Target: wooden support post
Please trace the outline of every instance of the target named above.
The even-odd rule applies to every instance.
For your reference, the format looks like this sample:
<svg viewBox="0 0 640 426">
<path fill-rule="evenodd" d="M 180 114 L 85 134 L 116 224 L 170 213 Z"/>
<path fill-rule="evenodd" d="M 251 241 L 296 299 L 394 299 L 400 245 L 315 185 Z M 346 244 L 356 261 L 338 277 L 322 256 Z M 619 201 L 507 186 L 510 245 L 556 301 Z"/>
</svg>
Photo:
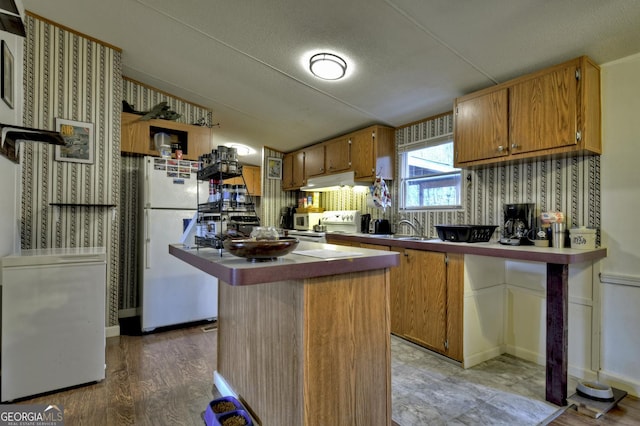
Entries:
<svg viewBox="0 0 640 426">
<path fill-rule="evenodd" d="M 568 336 L 568 265 L 547 263 L 547 318 L 546 341 L 546 400 L 560 406 L 567 406 Z"/>
</svg>

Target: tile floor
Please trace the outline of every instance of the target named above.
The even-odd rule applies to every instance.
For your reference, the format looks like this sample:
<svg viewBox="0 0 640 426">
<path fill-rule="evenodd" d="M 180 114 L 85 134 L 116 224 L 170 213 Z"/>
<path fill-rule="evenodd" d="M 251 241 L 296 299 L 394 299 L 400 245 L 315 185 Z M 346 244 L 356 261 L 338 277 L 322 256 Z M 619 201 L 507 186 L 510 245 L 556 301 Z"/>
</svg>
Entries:
<svg viewBox="0 0 640 426">
<path fill-rule="evenodd" d="M 503 355 L 466 370 L 402 339 L 392 336 L 392 419 L 401 426 L 432 425 L 544 425 L 565 410 L 545 401 L 545 370 L 542 366 L 507 355 Z"/>
</svg>

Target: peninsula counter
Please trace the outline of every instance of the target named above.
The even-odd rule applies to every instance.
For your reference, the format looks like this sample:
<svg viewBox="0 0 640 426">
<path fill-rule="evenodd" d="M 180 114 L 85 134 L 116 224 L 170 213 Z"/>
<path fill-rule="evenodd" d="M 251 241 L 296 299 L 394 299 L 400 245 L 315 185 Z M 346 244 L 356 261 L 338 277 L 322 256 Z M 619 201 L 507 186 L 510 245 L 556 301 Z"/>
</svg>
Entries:
<svg viewBox="0 0 640 426">
<path fill-rule="evenodd" d="M 342 242 L 384 245 L 421 250 L 491 257 L 496 258 L 546 263 L 546 400 L 560 406 L 567 405 L 568 341 L 568 271 L 569 265 L 585 262 L 595 262 L 607 256 L 606 247 L 589 250 L 581 250 L 569 248 L 546 248 L 530 246 L 510 246 L 493 243 L 466 243 L 442 241 L 438 239 L 426 240 L 408 240 L 393 238 L 385 235 L 365 234 L 349 234 L 337 233 L 327 235 L 328 241 L 338 244 Z"/>
<path fill-rule="evenodd" d="M 391 358 L 390 351 L 389 268 L 399 264 L 399 255 L 392 252 L 305 242 L 301 242 L 295 251 L 272 262 L 253 263 L 224 252 L 208 248 L 186 249 L 180 244 L 169 245 L 169 253 L 220 280 L 216 376 L 236 394 L 259 422 L 266 426 L 292 425 L 319 426 L 334 425 L 391 426 Z M 320 250 L 327 258 L 319 258 L 295 253 Z"/>
</svg>

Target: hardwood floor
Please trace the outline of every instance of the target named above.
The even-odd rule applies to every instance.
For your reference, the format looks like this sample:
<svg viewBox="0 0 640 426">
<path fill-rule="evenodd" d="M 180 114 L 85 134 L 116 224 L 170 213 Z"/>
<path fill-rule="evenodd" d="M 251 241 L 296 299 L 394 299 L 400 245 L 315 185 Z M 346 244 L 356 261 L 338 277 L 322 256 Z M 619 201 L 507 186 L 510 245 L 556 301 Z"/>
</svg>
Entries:
<svg viewBox="0 0 640 426">
<path fill-rule="evenodd" d="M 63 405 L 66 425 L 116 426 L 127 425 L 204 425 L 201 415 L 209 402 L 218 395 L 212 384 L 212 376 L 216 363 L 216 343 L 217 331 L 203 332 L 204 324 L 139 336 L 121 336 L 107 339 L 106 356 L 107 362 L 106 379 L 102 382 L 20 401 L 21 404 L 41 403 Z M 570 409 L 549 424 L 558 426 L 586 426 L 635 425 L 640 424 L 640 399 L 628 395 L 618 406 L 597 421 Z M 417 426 L 413 425 L 400 425 L 394 422 L 392 426 Z"/>
<path fill-rule="evenodd" d="M 573 409 L 568 410 L 549 424 L 556 426 L 587 426 L 596 425 L 600 426 L 619 425 L 636 425 L 640 424 L 640 399 L 628 395 L 621 400 L 617 406 L 598 419 L 594 419 L 585 415 L 579 413 Z"/>
<path fill-rule="evenodd" d="M 63 405 L 65 425 L 205 425 L 201 415 L 213 397 L 213 373 L 216 363 L 216 341 L 217 331 L 203 332 L 204 324 L 141 336 L 120 336 L 107 339 L 106 352 L 106 379 L 99 383 L 74 388 L 57 393 L 43 395 L 33 399 L 20 401 L 26 404 L 35 403 L 58 404 Z"/>
</svg>

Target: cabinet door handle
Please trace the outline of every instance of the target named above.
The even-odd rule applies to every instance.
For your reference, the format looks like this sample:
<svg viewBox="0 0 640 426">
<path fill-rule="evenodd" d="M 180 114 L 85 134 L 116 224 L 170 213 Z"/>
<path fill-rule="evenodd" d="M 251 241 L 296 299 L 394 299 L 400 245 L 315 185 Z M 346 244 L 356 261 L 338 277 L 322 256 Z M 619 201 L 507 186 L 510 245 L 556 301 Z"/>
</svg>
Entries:
<svg viewBox="0 0 640 426">
<path fill-rule="evenodd" d="M 503 152 L 504 151 L 504 147 L 501 145 L 497 147 L 497 151 L 499 152 Z"/>
<path fill-rule="evenodd" d="M 511 145 L 512 149 L 517 149 L 519 148 L 518 144 L 514 143 Z"/>
</svg>

